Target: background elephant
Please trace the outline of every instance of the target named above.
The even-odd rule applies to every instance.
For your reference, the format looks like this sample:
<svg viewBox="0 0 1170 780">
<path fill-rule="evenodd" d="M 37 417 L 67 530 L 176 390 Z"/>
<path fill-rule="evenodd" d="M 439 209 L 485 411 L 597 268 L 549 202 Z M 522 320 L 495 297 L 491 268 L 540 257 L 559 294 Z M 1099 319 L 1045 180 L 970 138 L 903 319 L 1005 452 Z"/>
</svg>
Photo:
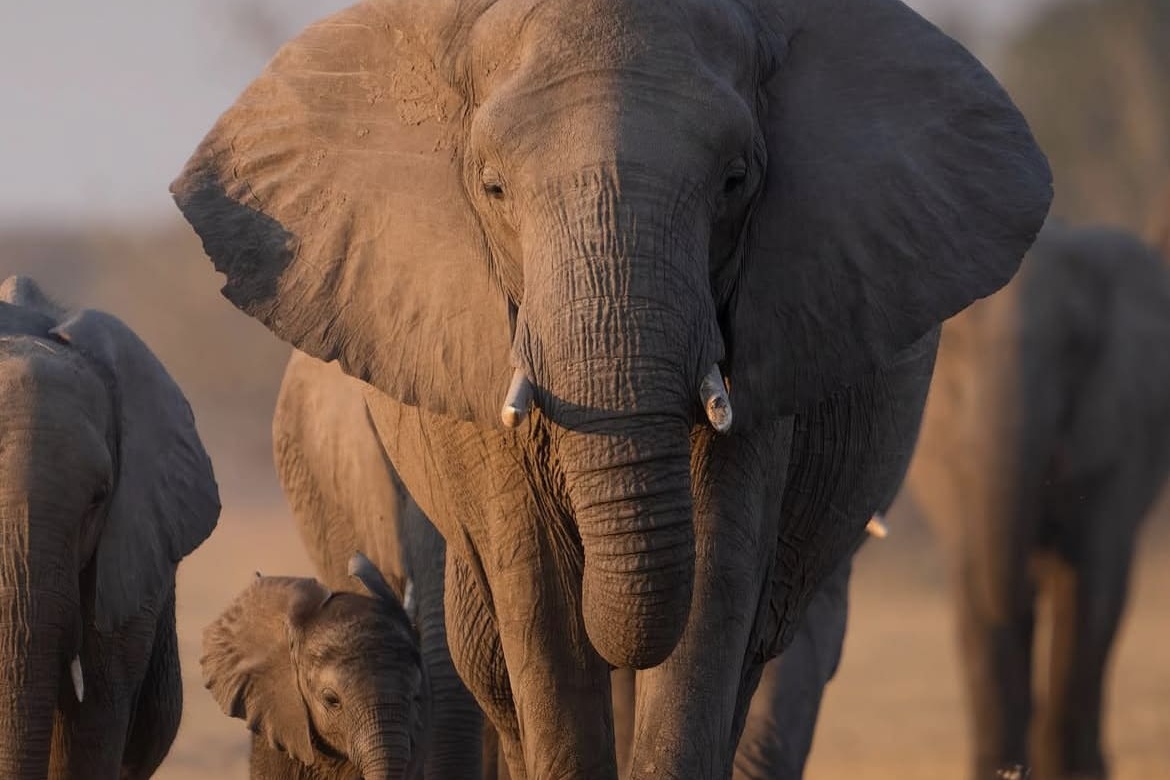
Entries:
<svg viewBox="0 0 1170 780">
<path fill-rule="evenodd" d="M 391 0 L 358 4 L 313 26 L 285 47 L 207 135 L 171 189 L 226 281 L 225 295 L 297 348 L 369 383 L 366 405 L 395 471 L 446 540 L 447 640 L 459 674 L 493 723 L 513 777 L 612 778 L 616 775 L 609 678 L 611 667 L 639 669 L 630 777 L 725 777 L 763 664 L 789 643 L 812 592 L 853 548 L 872 512 L 897 483 L 916 434 L 941 321 L 1007 282 L 1042 223 L 1052 195 L 1049 169 L 1017 110 L 988 72 L 960 46 L 896 0 L 630 2 Z"/>
<path fill-rule="evenodd" d="M 451 660 L 444 617 L 445 542 L 405 490 L 389 462 L 366 409 L 362 383 L 337 368 L 295 351 L 289 361 L 278 398 L 273 424 L 274 453 L 277 472 L 294 515 L 302 541 L 323 583 L 332 590 L 342 590 L 349 580 L 348 562 L 353 550 L 363 550 L 377 567 L 395 581 L 412 581 L 422 658 L 427 672 L 431 730 L 422 764 L 426 780 L 463 780 L 480 777 L 482 712 L 456 673 Z"/>
<path fill-rule="evenodd" d="M 975 778 L 990 777 L 995 766 L 1033 762 L 1037 778 L 1102 778 L 1108 775 L 1100 738 L 1106 663 L 1125 604 L 1131 563 L 1139 525 L 1158 494 L 1170 464 L 1170 270 L 1157 254 L 1128 234 L 1105 229 L 1052 225 L 1044 230 L 1015 281 L 997 295 L 976 304 L 946 324 L 918 448 L 907 486 L 946 543 L 953 562 L 962 652 L 973 731 Z M 1051 616 L 1051 636 L 1035 637 L 1037 609 L 1043 605 Z M 1047 669 L 1042 698 L 1033 702 L 1034 668 Z M 1038 665 L 1032 647 L 1049 648 L 1046 664 Z M 1039 719 L 1036 744 L 1029 745 L 1029 725 Z"/>
<path fill-rule="evenodd" d="M 0 775 L 6 778 L 145 778 L 151 775 L 167 754 L 181 721 L 182 693 L 175 616 L 175 577 L 178 563 L 207 537 L 216 525 L 220 507 L 216 482 L 185 397 L 156 358 L 125 324 L 108 314 L 87 309 L 72 314 L 47 299 L 31 279 L 11 276 L 0 285 L 0 648 Z"/>
<path fill-rule="evenodd" d="M 349 570 L 369 595 L 332 590 L 313 578 L 259 576 L 204 632 L 203 674 L 205 683 L 226 714 L 245 720 L 253 733 L 250 777 L 260 780 L 414 780 L 421 777 L 429 715 L 426 669 L 419 652 L 418 635 L 408 612 L 413 606 L 400 598 L 368 559 L 358 552 L 350 559 Z"/>
</svg>

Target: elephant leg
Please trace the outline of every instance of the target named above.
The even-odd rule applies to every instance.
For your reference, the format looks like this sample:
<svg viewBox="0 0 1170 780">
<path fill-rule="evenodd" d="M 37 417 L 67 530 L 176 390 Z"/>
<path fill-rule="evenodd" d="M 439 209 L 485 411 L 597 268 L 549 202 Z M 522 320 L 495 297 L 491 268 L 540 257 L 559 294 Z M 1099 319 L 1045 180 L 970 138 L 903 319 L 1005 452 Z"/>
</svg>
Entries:
<svg viewBox="0 0 1170 780">
<path fill-rule="evenodd" d="M 172 590 L 159 617 L 146 676 L 139 690 L 135 708 L 132 715 L 122 765 L 122 780 L 137 780 L 151 777 L 164 760 L 178 732 L 182 714 L 183 696 L 179 650 L 176 630 L 175 595 Z"/>
<path fill-rule="evenodd" d="M 612 719 L 609 664 L 590 645 L 580 608 L 582 559 L 568 519 L 553 521 L 566 524 L 553 532 L 546 527 L 547 519 L 514 517 L 505 555 L 496 554 L 492 574 L 492 598 L 514 706 L 515 731 L 511 733 L 496 722 L 512 778 L 617 780 Z M 515 759 L 517 738 L 523 753 L 523 765 Z M 505 540 L 503 529 L 491 536 L 496 540 Z"/>
<path fill-rule="evenodd" d="M 470 566 L 458 556 L 448 553 L 446 565 L 446 613 L 448 617 L 448 637 L 452 660 L 459 675 L 487 717 L 483 730 L 483 775 L 485 779 L 506 780 L 510 774 L 505 768 L 510 765 L 521 769 L 519 776 L 524 778 L 520 736 L 509 678 L 494 614 L 484 597 L 483 588 L 475 579 Z"/>
<path fill-rule="evenodd" d="M 80 656 L 85 684 L 85 701 L 60 713 L 54 725 L 54 748 L 49 775 L 50 780 L 64 780 L 68 778 L 116 778 L 122 776 L 136 706 L 155 707 L 142 700 L 147 685 L 166 687 L 174 670 L 152 669 L 154 653 L 159 650 L 165 655 L 169 643 L 174 642 L 174 579 L 168 583 L 170 598 L 158 614 L 144 611 L 127 620 L 114 635 L 103 635 L 90 630 L 84 633 Z M 181 705 L 181 693 L 171 692 L 155 712 L 165 720 L 162 728 L 135 751 L 143 767 L 155 759 L 161 761 L 172 741 L 177 717 L 176 704 Z M 171 627 L 172 636 L 157 637 L 160 625 Z M 136 732 L 152 728 L 154 724 L 142 723 Z"/>
<path fill-rule="evenodd" d="M 1034 627 L 1034 596 L 1031 584 L 1022 568 L 1012 576 L 1013 583 L 1002 588 L 1003 601 L 996 610 L 988 610 L 979 586 L 981 579 L 961 568 L 957 585 L 960 652 L 964 668 L 974 745 L 974 779 L 995 777 L 996 771 L 1005 766 L 1029 764 L 1029 744 L 1028 733 L 1032 712 L 1032 683 L 1031 676 Z"/>
<path fill-rule="evenodd" d="M 695 494 L 696 575 L 691 611 L 681 639 L 664 664 L 638 672 L 634 740 L 629 773 L 630 780 L 722 780 L 730 776 L 735 749 L 759 674 L 751 644 L 767 579 L 768 562 L 775 559 L 777 513 L 767 509 L 780 505 L 791 426 L 786 420 L 768 428 L 721 436 L 705 431 L 696 434 L 692 466 L 693 484 L 706 486 Z"/>
<path fill-rule="evenodd" d="M 1071 630 L 1066 632 L 1072 640 L 1059 648 L 1064 658 L 1055 666 L 1067 670 L 1060 692 L 1061 706 L 1055 713 L 1060 750 L 1061 777 L 1089 780 L 1104 780 L 1109 774 L 1102 741 L 1103 702 L 1107 665 L 1127 601 L 1133 553 L 1132 537 L 1121 539 L 1101 540 L 1099 544 L 1086 545 L 1085 555 L 1075 568 Z"/>
<path fill-rule="evenodd" d="M 844 560 L 814 595 L 794 640 L 782 654 L 767 663 L 753 697 L 735 757 L 733 777 L 737 780 L 801 780 L 811 747 L 824 688 L 836 673 L 842 653 L 847 619 L 849 582 L 853 560 L 851 556 Z"/>
<path fill-rule="evenodd" d="M 483 773 L 482 750 L 476 750 L 483 736 L 483 712 L 457 673 L 449 644 L 445 602 L 447 553 L 443 539 L 418 508 L 413 506 L 400 513 L 404 542 L 402 546 L 418 607 L 418 625 L 422 655 L 427 668 L 431 692 L 430 737 L 424 768 L 424 780 L 445 780 L 449 778 L 479 777 Z"/>
<path fill-rule="evenodd" d="M 634 670 L 626 668 L 619 668 L 612 671 L 610 676 L 613 707 L 615 750 L 619 777 L 626 777 L 633 746 L 637 676 Z"/>
</svg>

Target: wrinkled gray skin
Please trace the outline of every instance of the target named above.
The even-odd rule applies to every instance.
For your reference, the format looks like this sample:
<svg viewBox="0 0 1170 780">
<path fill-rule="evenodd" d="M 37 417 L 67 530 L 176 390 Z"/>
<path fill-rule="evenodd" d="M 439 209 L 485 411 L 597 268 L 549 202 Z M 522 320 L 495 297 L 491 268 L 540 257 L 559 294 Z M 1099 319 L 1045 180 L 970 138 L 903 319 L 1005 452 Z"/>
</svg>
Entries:
<svg viewBox="0 0 1170 780">
<path fill-rule="evenodd" d="M 751 701 L 740 740 L 735 753 L 732 777 L 736 780 L 800 780 L 811 748 L 824 688 L 835 674 L 841 659 L 848 612 L 848 586 L 853 557 L 848 555 L 817 589 L 791 642 L 780 655 L 766 663 Z M 619 774 L 623 776 L 631 753 L 636 693 L 636 674 L 631 670 L 614 670 L 613 688 L 616 746 Z M 503 780 L 508 776 L 501 771 L 498 777 Z"/>
<path fill-rule="evenodd" d="M 1015 281 L 996 296 L 973 306 L 945 325 L 919 446 L 907 483 L 950 550 L 955 578 L 961 646 L 975 746 L 974 778 L 991 777 L 995 766 L 1032 763 L 1035 779 L 1108 777 L 1101 735 L 1106 664 L 1124 608 L 1137 533 L 1170 468 L 1170 273 L 1160 256 L 1127 234 L 1105 229 L 1053 226 L 1046 227 Z M 1033 646 L 1045 647 L 1052 644 L 1045 698 L 1033 701 Z M 1042 599 L 1052 611 L 1052 637 L 1034 637 L 1037 608 Z M 1029 745 L 1029 725 L 1037 720 L 1036 742 Z"/>
<path fill-rule="evenodd" d="M 344 374 L 335 364 L 326 364 L 295 351 L 288 365 L 277 402 L 273 426 L 275 464 L 302 539 L 321 580 L 330 588 L 343 589 L 348 579 L 348 558 L 354 549 L 364 550 L 380 569 L 397 582 L 412 581 L 422 658 L 428 672 L 431 733 L 422 763 L 426 780 L 459 780 L 481 776 L 479 743 L 483 720 L 481 710 L 456 673 L 448 648 L 443 601 L 445 542 L 411 498 L 393 470 L 367 412 L 362 383 Z"/>
<path fill-rule="evenodd" d="M 726 778 L 762 664 L 788 644 L 814 589 L 855 545 L 869 516 L 900 475 L 917 429 L 940 321 L 1007 283 L 1043 221 L 1052 194 L 1048 166 L 1007 95 L 969 54 L 896 0 L 426 0 L 385 0 L 359 4 L 310 28 L 287 46 L 211 130 L 171 189 L 226 281 L 226 296 L 295 347 L 365 381 L 370 416 L 403 483 L 446 540 L 447 638 L 457 671 L 492 721 L 514 778 L 614 778 L 609 667 L 640 669 L 630 777 Z M 721 436 L 705 421 L 698 388 L 716 364 L 729 383 L 735 423 Z M 501 426 L 501 408 L 516 368 L 533 399 Z"/>
<path fill-rule="evenodd" d="M 202 664 L 204 683 L 226 714 L 245 720 L 253 734 L 250 777 L 256 780 L 416 780 L 420 777 L 429 717 L 427 679 L 418 646 L 418 635 L 399 598 L 368 558 L 356 553 L 351 569 L 367 593 L 334 591 L 313 578 L 258 576 L 204 632 Z"/>
<path fill-rule="evenodd" d="M 151 776 L 168 752 L 181 720 L 182 694 L 175 616 L 175 577 L 178 563 L 212 533 L 220 508 L 216 482 L 185 397 L 150 350 L 120 320 L 99 311 L 67 312 L 50 302 L 27 277 L 11 277 L 0 284 L 0 649 L 0 776 L 7 778 L 143 778 Z M 78 657 L 84 692 L 79 703 L 69 665 Z"/>
<path fill-rule="evenodd" d="M 835 674 L 841 659 L 848 614 L 848 588 L 853 558 L 848 556 L 822 584 L 810 601 L 803 621 L 791 644 L 778 656 L 767 663 L 753 697 L 734 761 L 733 780 L 800 780 L 811 749 L 824 689 Z"/>
<path fill-rule="evenodd" d="M 423 763 L 427 779 L 483 778 L 505 780 L 510 777 L 491 726 L 482 752 L 485 769 L 481 773 L 478 743 L 482 719 L 479 707 L 455 674 L 447 645 L 442 603 L 444 542 L 401 484 L 390 465 L 366 409 L 363 385 L 337 368 L 295 351 L 288 365 L 277 402 L 273 428 L 277 470 L 297 520 L 302 539 L 321 577 L 333 588 L 340 588 L 347 577 L 346 551 L 358 548 L 377 550 L 385 571 L 415 582 L 422 647 L 432 687 L 430 748 Z M 818 588 L 790 646 L 766 666 L 754 695 L 735 760 L 736 780 L 788 780 L 800 778 L 811 744 L 823 689 L 837 669 L 845 632 L 848 582 L 852 559 L 849 555 Z M 619 772 L 624 773 L 633 742 L 635 682 L 633 669 L 618 669 L 612 673 L 616 747 Z"/>
</svg>

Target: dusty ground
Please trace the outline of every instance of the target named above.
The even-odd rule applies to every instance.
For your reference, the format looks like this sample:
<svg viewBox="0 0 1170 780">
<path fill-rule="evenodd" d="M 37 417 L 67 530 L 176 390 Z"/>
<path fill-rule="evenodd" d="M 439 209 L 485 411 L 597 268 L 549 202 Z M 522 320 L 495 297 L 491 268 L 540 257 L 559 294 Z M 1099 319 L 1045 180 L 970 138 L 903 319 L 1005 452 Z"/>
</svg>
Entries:
<svg viewBox="0 0 1170 780">
<path fill-rule="evenodd" d="M 887 542 L 869 544 L 858 562 L 852 590 L 853 610 L 843 667 L 829 690 L 807 777 L 811 780 L 846 778 L 917 780 L 964 777 L 965 736 L 943 572 L 934 549 L 919 532 L 900 535 L 897 528 Z M 186 713 L 179 736 L 158 777 L 168 780 L 247 778 L 246 734 L 242 722 L 224 717 L 200 683 L 198 663 L 201 630 L 258 571 L 275 574 L 310 572 L 294 531 L 281 511 L 226 511 L 216 534 L 180 569 L 179 617 L 186 689 Z M 1170 535 L 1160 528 L 1148 532 L 1136 575 L 1133 601 L 1114 666 L 1109 733 L 1117 780 L 1157 780 L 1170 776 L 1170 562 Z"/>
</svg>

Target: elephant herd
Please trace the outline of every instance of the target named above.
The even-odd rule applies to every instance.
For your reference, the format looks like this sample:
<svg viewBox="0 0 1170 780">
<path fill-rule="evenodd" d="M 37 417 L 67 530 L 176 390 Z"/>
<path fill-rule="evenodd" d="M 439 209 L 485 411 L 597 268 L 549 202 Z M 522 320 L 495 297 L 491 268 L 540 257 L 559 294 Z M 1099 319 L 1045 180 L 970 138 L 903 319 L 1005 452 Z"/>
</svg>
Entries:
<svg viewBox="0 0 1170 780">
<path fill-rule="evenodd" d="M 1048 221 L 1052 175 L 1020 112 L 977 59 L 897 0 L 366 0 L 311 26 L 287 44 L 213 126 L 172 185 L 175 201 L 225 280 L 224 296 L 293 347 L 272 424 L 276 468 L 316 576 L 258 576 L 204 632 L 203 681 L 225 713 L 248 724 L 253 778 L 793 779 L 802 776 L 823 689 L 841 658 L 851 558 L 904 481 L 947 543 L 953 570 L 979 780 L 1032 764 L 1039 778 L 1106 778 L 1101 732 L 1104 667 L 1120 617 L 1137 534 L 1170 465 L 1170 269 L 1158 252 L 1120 232 Z M 214 529 L 221 508 L 214 475 L 184 395 L 143 342 L 111 314 L 60 307 L 25 276 L 0 285 L 0 776 L 144 779 L 157 770 L 175 737 L 182 709 L 175 607 L 175 569 Z M 1046 702 L 1031 700 L 1037 598 L 1057 603 Z M 1033 710 L 1048 717 L 1030 745 Z"/>
</svg>

